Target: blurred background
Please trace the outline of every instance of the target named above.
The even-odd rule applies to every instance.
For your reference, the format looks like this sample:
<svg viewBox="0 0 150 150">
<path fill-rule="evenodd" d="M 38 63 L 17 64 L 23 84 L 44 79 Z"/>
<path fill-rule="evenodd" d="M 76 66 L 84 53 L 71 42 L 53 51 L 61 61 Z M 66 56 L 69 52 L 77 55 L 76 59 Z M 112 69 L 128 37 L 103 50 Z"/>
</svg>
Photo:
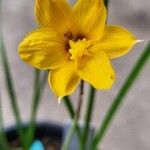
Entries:
<svg viewBox="0 0 150 150">
<path fill-rule="evenodd" d="M 123 105 L 112 124 L 102 144 L 102 150 L 150 150 L 150 141 L 149 143 L 150 135 L 150 60 L 138 79 L 128 94 Z M 113 65 L 116 71 L 116 81 L 112 89 L 108 91 L 97 91 L 95 109 L 93 117 L 93 126 L 98 127 L 101 122 L 103 117 L 128 74 L 150 38 L 150 17 L 149 0 L 110 0 L 109 16 L 108 23 L 120 25 L 125 27 L 131 31 L 140 39 L 144 40 L 144 42 L 137 44 L 132 50 L 132 51 L 125 56 L 118 59 L 112 60 Z M 36 28 L 33 10 L 34 0 L 2 0 L 3 16 L 3 26 L 4 40 L 11 67 L 15 87 L 18 97 L 18 103 L 20 108 L 20 112 L 24 122 L 27 122 L 29 118 L 33 83 L 33 68 L 22 62 L 18 56 L 17 48 L 19 43 L 27 33 Z M 57 105 L 57 100 L 47 84 L 38 113 L 37 120 L 40 121 L 51 121 L 59 123 L 63 123 L 69 118 L 63 104 Z M 15 122 L 9 102 L 8 96 L 6 93 L 6 88 L 4 82 L 4 75 L 0 64 L 0 85 L 2 100 L 2 108 L 5 126 L 7 127 L 14 124 Z M 72 97 L 75 106 L 76 104 L 78 89 Z M 87 89 L 85 91 L 85 99 L 86 97 Z M 84 105 L 87 103 L 84 100 Z M 83 114 L 81 118 L 82 121 Z"/>
</svg>

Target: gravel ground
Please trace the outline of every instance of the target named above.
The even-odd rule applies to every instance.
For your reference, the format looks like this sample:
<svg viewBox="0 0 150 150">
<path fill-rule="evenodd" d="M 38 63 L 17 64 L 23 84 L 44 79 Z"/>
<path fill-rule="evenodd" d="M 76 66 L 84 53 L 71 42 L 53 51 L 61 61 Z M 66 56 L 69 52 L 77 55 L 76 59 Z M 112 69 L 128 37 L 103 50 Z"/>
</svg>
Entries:
<svg viewBox="0 0 150 150">
<path fill-rule="evenodd" d="M 101 146 L 101 150 L 150 150 L 150 111 L 150 61 L 145 67 L 145 68 L 127 96 L 123 105 L 112 124 Z M 139 39 L 143 39 L 145 41 L 136 45 L 129 54 L 121 58 L 112 61 L 114 67 L 116 71 L 117 77 L 116 83 L 110 91 L 97 91 L 95 110 L 93 118 L 93 126 L 98 127 L 105 113 L 133 65 L 136 61 L 148 41 L 150 33 L 150 21 L 149 0 L 111 0 L 109 14 L 109 23 L 121 25 L 132 31 Z M 20 108 L 20 112 L 24 121 L 29 119 L 32 91 L 33 73 L 33 68 L 27 65 L 20 60 L 17 53 L 17 46 L 24 36 L 27 33 L 36 27 L 33 14 L 33 0 L 3 0 L 3 24 L 4 38 L 7 52 L 11 66 L 15 86 L 18 97 L 18 103 Z M 47 85 L 40 107 L 38 114 L 38 121 L 54 121 L 59 123 L 63 123 L 69 118 L 63 104 L 57 106 L 57 100 L 56 98 Z M 4 75 L 2 72 L 2 67 L 0 64 L 0 85 L 2 98 L 4 122 L 6 126 L 14 124 L 14 118 L 10 106 L 4 83 Z M 72 96 L 75 105 L 78 91 Z M 84 105 L 87 103 L 84 100 Z"/>
</svg>

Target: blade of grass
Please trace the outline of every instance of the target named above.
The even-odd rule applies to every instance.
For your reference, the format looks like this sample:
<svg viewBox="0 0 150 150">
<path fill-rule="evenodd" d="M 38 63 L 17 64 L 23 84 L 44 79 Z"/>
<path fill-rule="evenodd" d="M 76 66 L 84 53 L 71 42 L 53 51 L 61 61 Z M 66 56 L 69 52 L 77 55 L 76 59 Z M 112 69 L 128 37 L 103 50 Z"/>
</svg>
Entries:
<svg viewBox="0 0 150 150">
<path fill-rule="evenodd" d="M 31 145 L 34 138 L 35 127 L 36 117 L 37 112 L 39 107 L 40 101 L 42 97 L 43 91 L 44 93 L 45 86 L 47 82 L 47 72 L 44 72 L 44 73 L 41 80 L 40 79 L 40 74 L 37 70 L 35 73 L 35 74 L 34 91 L 33 97 L 32 100 L 33 104 L 32 105 L 31 115 L 30 122 L 29 126 L 27 130 L 26 141 L 26 148 L 28 149 L 30 145 Z"/>
<path fill-rule="evenodd" d="M 114 100 L 107 113 L 101 125 L 98 130 L 96 135 L 95 136 L 92 146 L 93 146 L 93 150 L 95 150 L 99 143 L 101 143 L 101 142 L 105 135 L 112 121 L 115 116 L 116 113 L 120 107 L 123 102 L 124 99 L 126 95 L 129 91 L 129 90 L 135 81 L 142 70 L 144 66 L 150 58 L 150 42 L 149 42 L 143 53 L 141 55 L 137 62 L 131 71 L 124 83 L 118 94 Z"/>
</svg>

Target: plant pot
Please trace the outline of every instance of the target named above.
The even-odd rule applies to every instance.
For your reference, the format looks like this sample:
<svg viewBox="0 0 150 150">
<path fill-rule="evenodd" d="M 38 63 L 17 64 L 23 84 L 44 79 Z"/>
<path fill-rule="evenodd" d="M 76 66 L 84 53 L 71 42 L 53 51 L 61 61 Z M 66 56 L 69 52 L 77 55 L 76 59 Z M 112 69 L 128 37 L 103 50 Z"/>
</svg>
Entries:
<svg viewBox="0 0 150 150">
<path fill-rule="evenodd" d="M 53 123 L 49 123 L 41 122 L 43 123 L 38 123 L 36 124 L 35 133 L 35 139 L 33 140 L 40 140 L 43 144 L 45 148 L 45 150 L 60 150 L 61 148 L 62 143 L 63 143 L 68 132 L 70 128 L 71 124 L 60 125 Z M 18 148 L 20 147 L 20 143 L 18 139 L 16 128 L 17 127 L 13 126 L 6 129 L 6 133 L 8 141 L 9 142 L 11 147 Z M 79 144 L 76 133 L 73 137 L 68 149 L 69 150 L 79 150 Z M 88 144 L 90 143 L 91 139 L 92 138 L 94 133 L 94 129 L 91 129 L 89 133 Z M 28 124 L 24 124 L 23 127 L 25 129 L 27 128 Z M 87 150 L 89 146 L 87 144 Z"/>
</svg>

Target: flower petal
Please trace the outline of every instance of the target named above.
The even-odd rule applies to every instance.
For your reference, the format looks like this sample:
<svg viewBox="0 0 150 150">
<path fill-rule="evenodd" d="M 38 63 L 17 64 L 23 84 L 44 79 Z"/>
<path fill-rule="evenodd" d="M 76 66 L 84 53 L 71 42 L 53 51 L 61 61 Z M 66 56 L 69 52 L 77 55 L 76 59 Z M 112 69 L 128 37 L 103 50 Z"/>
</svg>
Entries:
<svg viewBox="0 0 150 150">
<path fill-rule="evenodd" d="M 112 85 L 115 79 L 115 75 L 111 65 L 107 56 L 103 51 L 98 52 L 100 53 L 95 54 L 95 55 L 90 57 L 86 57 L 81 60 L 80 64 L 77 69 L 77 72 L 80 77 L 84 80 L 88 82 L 96 88 L 99 89 L 107 89 L 111 88 Z"/>
<path fill-rule="evenodd" d="M 26 36 L 19 46 L 19 54 L 22 59 L 29 64 L 37 68 L 42 69 L 54 69 L 59 67 L 65 64 L 67 61 L 69 57 L 68 56 L 69 53 L 66 52 L 64 43 L 66 42 L 64 37 L 59 35 L 53 31 L 47 28 L 41 28 L 43 29 L 38 29 L 32 32 Z"/>
<path fill-rule="evenodd" d="M 105 26 L 106 16 L 106 9 L 104 5 L 103 0 L 78 0 L 74 6 L 73 8 L 73 12 L 75 15 L 79 24 L 80 30 L 80 32 L 84 35 L 89 39 L 100 39 L 101 36 Z"/>
<path fill-rule="evenodd" d="M 49 83 L 51 87 L 55 94 L 59 97 L 63 97 L 70 94 L 74 91 L 80 80 L 79 76 L 77 75 L 75 71 L 74 62 L 70 61 L 70 62 L 66 64 L 62 67 L 58 69 L 54 70 L 51 70 L 50 74 L 49 75 Z"/>
<path fill-rule="evenodd" d="M 35 5 L 35 13 L 36 19 L 40 26 L 48 27 L 52 28 L 56 31 L 64 34 L 68 32 L 68 30 L 75 29 L 71 26 L 73 26 L 71 7 L 69 5 L 66 1 L 67 0 L 36 0 Z"/>
<path fill-rule="evenodd" d="M 136 37 L 131 33 L 127 30 L 121 27 L 117 26 L 107 26 L 104 31 L 102 38 L 100 41 L 100 45 L 99 43 L 101 49 L 107 53 L 107 54 L 110 58 L 114 58 L 119 57 L 127 53 L 131 48 L 137 41 Z"/>
</svg>

